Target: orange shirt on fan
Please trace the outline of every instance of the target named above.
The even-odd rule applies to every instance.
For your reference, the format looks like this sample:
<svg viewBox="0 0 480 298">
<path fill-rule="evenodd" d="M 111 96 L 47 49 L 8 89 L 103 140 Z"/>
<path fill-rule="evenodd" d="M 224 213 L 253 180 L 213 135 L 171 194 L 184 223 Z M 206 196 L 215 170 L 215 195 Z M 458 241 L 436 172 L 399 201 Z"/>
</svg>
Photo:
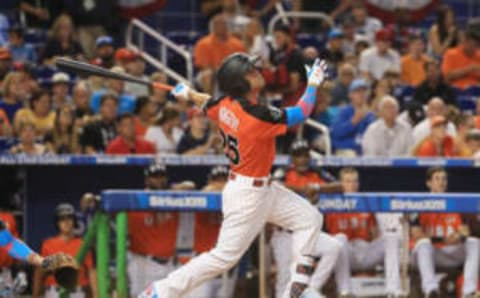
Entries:
<svg viewBox="0 0 480 298">
<path fill-rule="evenodd" d="M 442 70 L 444 77 L 450 72 L 467 67 L 467 66 L 476 65 L 480 66 L 480 50 L 476 50 L 472 57 L 465 55 L 462 45 L 457 47 L 453 48 L 446 51 L 443 57 Z M 468 87 L 480 84 L 480 73 L 470 72 L 464 76 L 451 81 L 450 84 L 457 88 L 464 89 Z"/>
<path fill-rule="evenodd" d="M 245 52 L 245 47 L 242 41 L 232 36 L 228 36 L 228 38 L 224 41 L 220 40 L 212 34 L 210 34 L 200 39 L 195 45 L 194 50 L 194 63 L 196 67 L 201 68 L 211 68 L 215 69 L 219 68 L 223 60 L 228 56 L 234 53 L 239 52 Z"/>
<path fill-rule="evenodd" d="M 423 213 L 419 215 L 419 223 L 422 228 L 427 235 L 431 237 L 444 238 L 457 231 L 462 224 L 461 214 L 455 213 Z M 439 243 L 435 245 L 443 246 L 443 243 Z"/>
<path fill-rule="evenodd" d="M 441 151 L 437 147 L 430 137 L 428 137 L 422 141 L 420 143 L 414 150 L 413 155 L 419 157 L 439 157 L 441 156 L 446 157 L 450 157 L 454 156 L 454 142 L 452 137 L 446 136 L 443 141 Z"/>
<path fill-rule="evenodd" d="M 62 252 L 71 256 L 75 257 L 79 251 L 81 246 L 83 242 L 81 238 L 74 238 L 67 240 L 59 236 L 54 237 L 46 240 L 42 243 L 41 251 L 41 255 L 45 257 L 51 255 Z M 87 270 L 93 268 L 93 261 L 90 252 L 86 257 L 83 264 L 80 268 L 79 275 L 79 280 L 78 284 L 83 287 L 90 285 L 87 273 Z M 57 284 L 54 277 L 50 275 L 46 278 L 45 285 L 48 286 L 56 286 Z"/>
<path fill-rule="evenodd" d="M 401 58 L 401 80 L 405 83 L 412 86 L 416 86 L 423 82 L 426 78 L 425 63 L 430 59 L 426 55 L 422 55 L 419 60 L 414 58 L 409 53 Z"/>
<path fill-rule="evenodd" d="M 131 212 L 128 214 L 129 250 L 133 253 L 164 258 L 170 258 L 175 255 L 178 223 L 178 213 L 170 212 Z"/>
<path fill-rule="evenodd" d="M 14 217 L 11 213 L 7 212 L 0 212 L 0 220 L 4 222 L 11 234 L 15 236 L 16 237 L 18 237 L 18 233 L 17 228 L 16 221 Z M 14 263 L 14 259 L 9 256 L 6 250 L 2 249 L 0 249 L 0 268 L 9 267 Z"/>
<path fill-rule="evenodd" d="M 474 121 L 475 119 L 475 125 L 477 129 L 480 129 L 480 116 L 475 116 Z"/>
</svg>

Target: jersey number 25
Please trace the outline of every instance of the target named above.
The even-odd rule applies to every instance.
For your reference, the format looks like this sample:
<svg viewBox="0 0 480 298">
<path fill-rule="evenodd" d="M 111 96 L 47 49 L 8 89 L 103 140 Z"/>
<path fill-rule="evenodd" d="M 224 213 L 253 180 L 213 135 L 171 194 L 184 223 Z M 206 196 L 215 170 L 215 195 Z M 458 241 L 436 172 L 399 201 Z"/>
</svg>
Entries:
<svg viewBox="0 0 480 298">
<path fill-rule="evenodd" d="M 223 140 L 224 148 L 224 152 L 226 156 L 231 162 L 232 163 L 236 165 L 240 162 L 240 155 L 238 147 L 238 139 L 232 136 L 233 135 L 225 134 L 222 130 L 221 133 Z"/>
</svg>

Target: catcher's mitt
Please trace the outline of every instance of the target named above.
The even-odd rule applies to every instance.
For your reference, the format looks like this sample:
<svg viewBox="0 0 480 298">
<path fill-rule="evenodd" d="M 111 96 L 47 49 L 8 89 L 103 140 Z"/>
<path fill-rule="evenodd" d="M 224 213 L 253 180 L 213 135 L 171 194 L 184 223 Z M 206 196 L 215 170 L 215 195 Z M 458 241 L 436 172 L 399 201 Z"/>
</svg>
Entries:
<svg viewBox="0 0 480 298">
<path fill-rule="evenodd" d="M 75 289 L 77 285 L 78 278 L 78 274 L 79 266 L 74 258 L 69 255 L 62 253 L 51 255 L 45 258 L 42 264 L 42 269 L 48 273 L 53 274 L 59 286 L 63 287 L 67 289 Z"/>
</svg>

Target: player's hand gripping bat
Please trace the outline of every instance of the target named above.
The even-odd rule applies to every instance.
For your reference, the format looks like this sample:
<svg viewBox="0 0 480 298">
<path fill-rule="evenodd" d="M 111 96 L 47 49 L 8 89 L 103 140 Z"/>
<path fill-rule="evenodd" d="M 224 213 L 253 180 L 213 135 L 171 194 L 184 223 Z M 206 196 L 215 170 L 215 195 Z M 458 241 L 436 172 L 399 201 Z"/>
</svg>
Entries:
<svg viewBox="0 0 480 298">
<path fill-rule="evenodd" d="M 153 82 L 149 80 L 135 77 L 128 74 L 122 73 L 117 73 L 107 69 L 98 66 L 83 62 L 76 61 L 71 59 L 63 58 L 57 58 L 56 61 L 56 65 L 60 70 L 68 72 L 75 73 L 82 75 L 88 76 L 92 75 L 106 78 L 115 79 L 136 83 L 148 86 L 154 89 L 158 89 L 166 91 L 172 91 L 174 87 L 163 83 L 157 82 Z"/>
</svg>

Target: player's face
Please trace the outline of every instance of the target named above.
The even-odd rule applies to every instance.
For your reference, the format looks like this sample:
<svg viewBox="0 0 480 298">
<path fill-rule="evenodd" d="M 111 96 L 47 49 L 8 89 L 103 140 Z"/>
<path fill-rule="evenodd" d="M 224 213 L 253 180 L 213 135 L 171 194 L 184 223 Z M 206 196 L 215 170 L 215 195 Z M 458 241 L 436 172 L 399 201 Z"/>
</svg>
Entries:
<svg viewBox="0 0 480 298">
<path fill-rule="evenodd" d="M 167 178 L 165 175 L 159 174 L 157 175 L 152 175 L 146 178 L 146 184 L 147 188 L 154 190 L 168 189 L 167 188 Z"/>
<path fill-rule="evenodd" d="M 308 170 L 310 162 L 310 157 L 308 152 L 306 153 L 295 155 L 292 156 L 292 163 L 295 170 L 296 171 L 300 173 L 304 173 Z"/>
<path fill-rule="evenodd" d="M 434 193 L 442 193 L 446 192 L 448 184 L 448 182 L 447 173 L 443 171 L 439 171 L 439 172 L 434 173 L 429 181 L 427 181 L 427 185 L 431 192 Z"/>
<path fill-rule="evenodd" d="M 258 93 L 264 88 L 265 84 L 265 83 L 264 79 L 261 73 L 257 70 L 254 70 L 252 71 L 246 75 L 245 79 L 249 82 L 251 89 L 251 91 Z"/>
<path fill-rule="evenodd" d="M 74 221 L 72 217 L 68 216 L 69 217 L 62 217 L 59 219 L 58 226 L 61 234 L 68 234 L 72 232 L 74 227 Z"/>
<path fill-rule="evenodd" d="M 341 183 L 345 193 L 347 193 L 358 192 L 359 188 L 359 178 L 357 173 L 347 173 L 342 175 L 341 179 Z"/>
</svg>

